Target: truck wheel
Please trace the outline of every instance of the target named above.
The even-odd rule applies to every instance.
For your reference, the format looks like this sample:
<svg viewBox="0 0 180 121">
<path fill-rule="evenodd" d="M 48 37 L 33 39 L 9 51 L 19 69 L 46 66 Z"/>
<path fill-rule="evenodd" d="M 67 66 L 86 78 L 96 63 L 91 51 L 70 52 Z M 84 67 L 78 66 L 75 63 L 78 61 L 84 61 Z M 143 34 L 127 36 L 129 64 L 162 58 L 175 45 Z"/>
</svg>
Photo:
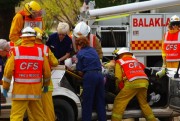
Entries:
<svg viewBox="0 0 180 121">
<path fill-rule="evenodd" d="M 163 118 L 157 118 L 161 121 L 174 121 L 172 117 L 165 117 Z"/>
<path fill-rule="evenodd" d="M 73 108 L 66 100 L 62 99 L 53 99 L 54 104 L 54 108 L 56 117 L 56 121 L 75 121 L 75 115 L 73 109 Z"/>
</svg>

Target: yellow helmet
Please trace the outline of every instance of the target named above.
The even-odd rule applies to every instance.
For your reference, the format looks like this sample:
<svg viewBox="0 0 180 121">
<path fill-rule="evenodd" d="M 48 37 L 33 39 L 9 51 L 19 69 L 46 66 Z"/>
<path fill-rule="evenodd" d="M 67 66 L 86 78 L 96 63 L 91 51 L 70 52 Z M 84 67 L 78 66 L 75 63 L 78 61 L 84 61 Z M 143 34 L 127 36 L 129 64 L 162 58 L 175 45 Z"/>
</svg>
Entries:
<svg viewBox="0 0 180 121">
<path fill-rule="evenodd" d="M 31 14 L 33 14 L 33 12 L 37 12 L 41 11 L 41 7 L 37 2 L 33 1 L 30 2 L 25 4 L 25 9 Z"/>
</svg>

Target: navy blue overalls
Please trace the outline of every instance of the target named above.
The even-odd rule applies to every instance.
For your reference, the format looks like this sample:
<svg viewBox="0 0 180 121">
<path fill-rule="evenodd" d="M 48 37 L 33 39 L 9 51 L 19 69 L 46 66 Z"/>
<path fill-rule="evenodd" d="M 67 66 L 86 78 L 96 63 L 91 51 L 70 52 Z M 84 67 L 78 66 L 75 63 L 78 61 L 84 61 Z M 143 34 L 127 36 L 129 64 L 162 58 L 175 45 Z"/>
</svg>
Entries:
<svg viewBox="0 0 180 121">
<path fill-rule="evenodd" d="M 85 47 L 80 50 L 77 55 L 78 61 L 76 67 L 78 71 L 82 71 L 84 73 L 83 78 L 83 92 L 82 111 L 82 121 L 91 121 L 92 109 L 94 104 L 92 103 L 95 103 L 96 108 L 98 116 L 98 121 L 106 121 L 105 101 L 104 80 L 103 82 L 104 78 L 101 72 L 102 68 L 101 67 L 101 63 L 97 53 L 94 48 L 90 47 Z"/>
</svg>

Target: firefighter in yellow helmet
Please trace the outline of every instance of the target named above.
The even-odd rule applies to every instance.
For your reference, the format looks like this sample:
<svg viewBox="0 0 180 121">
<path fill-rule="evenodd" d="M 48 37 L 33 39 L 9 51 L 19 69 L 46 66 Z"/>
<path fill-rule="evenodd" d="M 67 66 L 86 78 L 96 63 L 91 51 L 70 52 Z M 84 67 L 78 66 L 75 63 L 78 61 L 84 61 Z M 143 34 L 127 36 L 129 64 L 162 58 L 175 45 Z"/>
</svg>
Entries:
<svg viewBox="0 0 180 121">
<path fill-rule="evenodd" d="M 126 48 L 122 48 L 115 54 L 118 56 L 118 60 L 116 61 L 115 70 L 115 77 L 117 77 L 119 81 L 124 81 L 124 86 L 118 94 L 115 99 L 114 102 L 112 114 L 112 120 L 110 121 L 122 121 L 123 117 L 123 114 L 130 100 L 135 96 L 137 97 L 140 107 L 143 112 L 144 116 L 145 117 L 147 121 L 156 121 L 156 120 L 150 107 L 147 101 L 147 94 L 148 82 L 148 78 L 144 71 L 144 67 L 140 63 L 138 60 L 133 57 L 133 53 L 132 53 Z"/>
<path fill-rule="evenodd" d="M 14 78 L 14 82 L 12 92 L 12 103 L 10 119 L 12 121 L 22 121 L 24 116 L 24 114 L 28 108 L 29 108 L 33 116 L 36 121 L 45 121 L 46 119 L 45 115 L 42 108 L 41 96 L 42 92 L 42 85 L 44 87 L 43 91 L 46 92 L 48 91 L 48 87 L 50 83 L 51 72 L 48 61 L 47 57 L 46 57 L 41 49 L 35 46 L 34 47 L 35 39 L 35 30 L 30 27 L 26 27 L 22 32 L 21 39 L 22 37 L 22 42 L 20 46 L 16 47 L 13 48 L 10 56 L 6 64 L 3 77 L 3 94 L 6 98 L 7 97 L 7 93 L 10 87 L 12 77 Z M 43 81 L 42 83 L 42 79 L 43 77 Z"/>
<path fill-rule="evenodd" d="M 33 28 L 36 27 L 40 27 L 38 28 L 44 29 L 42 19 L 42 11 L 41 7 L 37 2 L 33 1 L 26 3 L 24 6 L 23 10 L 20 10 L 14 17 L 11 24 L 10 32 L 9 37 L 10 41 L 14 42 L 16 44 L 14 45 L 19 45 L 21 42 L 20 37 L 22 33 L 21 32 L 25 27 L 29 26 Z"/>
<path fill-rule="evenodd" d="M 41 99 L 43 106 L 43 110 L 45 114 L 48 121 L 55 121 L 55 116 L 53 103 L 52 96 L 53 87 L 52 80 L 50 80 L 50 85 L 48 87 L 48 92 L 46 93 L 42 93 L 42 97 Z M 49 48 L 49 47 L 43 44 L 43 39 L 47 39 L 46 35 L 45 34 L 40 28 L 36 27 L 34 29 L 36 32 L 36 39 L 35 44 L 36 46 L 41 48 L 44 52 L 44 53 L 48 59 L 50 66 L 53 66 L 54 67 L 58 65 L 58 61 L 54 55 Z M 28 112 L 28 117 L 31 117 L 33 116 L 29 116 L 29 114 Z"/>
<path fill-rule="evenodd" d="M 173 15 L 170 19 L 170 22 L 168 26 L 168 31 L 165 33 L 163 42 L 162 43 L 162 50 L 163 66 L 165 68 L 177 68 L 180 60 L 180 42 L 179 44 L 180 38 L 179 40 L 180 33 L 179 29 L 180 25 L 180 19 L 177 15 Z"/>
</svg>

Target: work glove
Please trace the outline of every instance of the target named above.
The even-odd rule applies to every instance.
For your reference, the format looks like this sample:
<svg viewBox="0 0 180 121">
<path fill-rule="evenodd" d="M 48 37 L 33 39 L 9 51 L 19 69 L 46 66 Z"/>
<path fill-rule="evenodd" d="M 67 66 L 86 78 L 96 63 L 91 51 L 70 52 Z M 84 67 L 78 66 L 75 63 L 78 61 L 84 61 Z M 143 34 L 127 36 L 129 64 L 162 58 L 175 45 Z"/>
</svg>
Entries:
<svg viewBox="0 0 180 121">
<path fill-rule="evenodd" d="M 48 92 L 48 86 L 44 86 L 43 92 L 46 93 Z"/>
<path fill-rule="evenodd" d="M 3 89 L 3 95 L 5 98 L 8 97 L 7 92 L 9 92 L 5 89 Z"/>
<path fill-rule="evenodd" d="M 120 49 L 116 49 L 111 53 L 114 55 L 116 55 L 119 50 Z"/>
<path fill-rule="evenodd" d="M 156 73 L 156 76 L 159 78 L 164 77 L 162 76 L 166 75 L 167 69 L 166 68 L 162 68 L 161 70 Z"/>
</svg>

